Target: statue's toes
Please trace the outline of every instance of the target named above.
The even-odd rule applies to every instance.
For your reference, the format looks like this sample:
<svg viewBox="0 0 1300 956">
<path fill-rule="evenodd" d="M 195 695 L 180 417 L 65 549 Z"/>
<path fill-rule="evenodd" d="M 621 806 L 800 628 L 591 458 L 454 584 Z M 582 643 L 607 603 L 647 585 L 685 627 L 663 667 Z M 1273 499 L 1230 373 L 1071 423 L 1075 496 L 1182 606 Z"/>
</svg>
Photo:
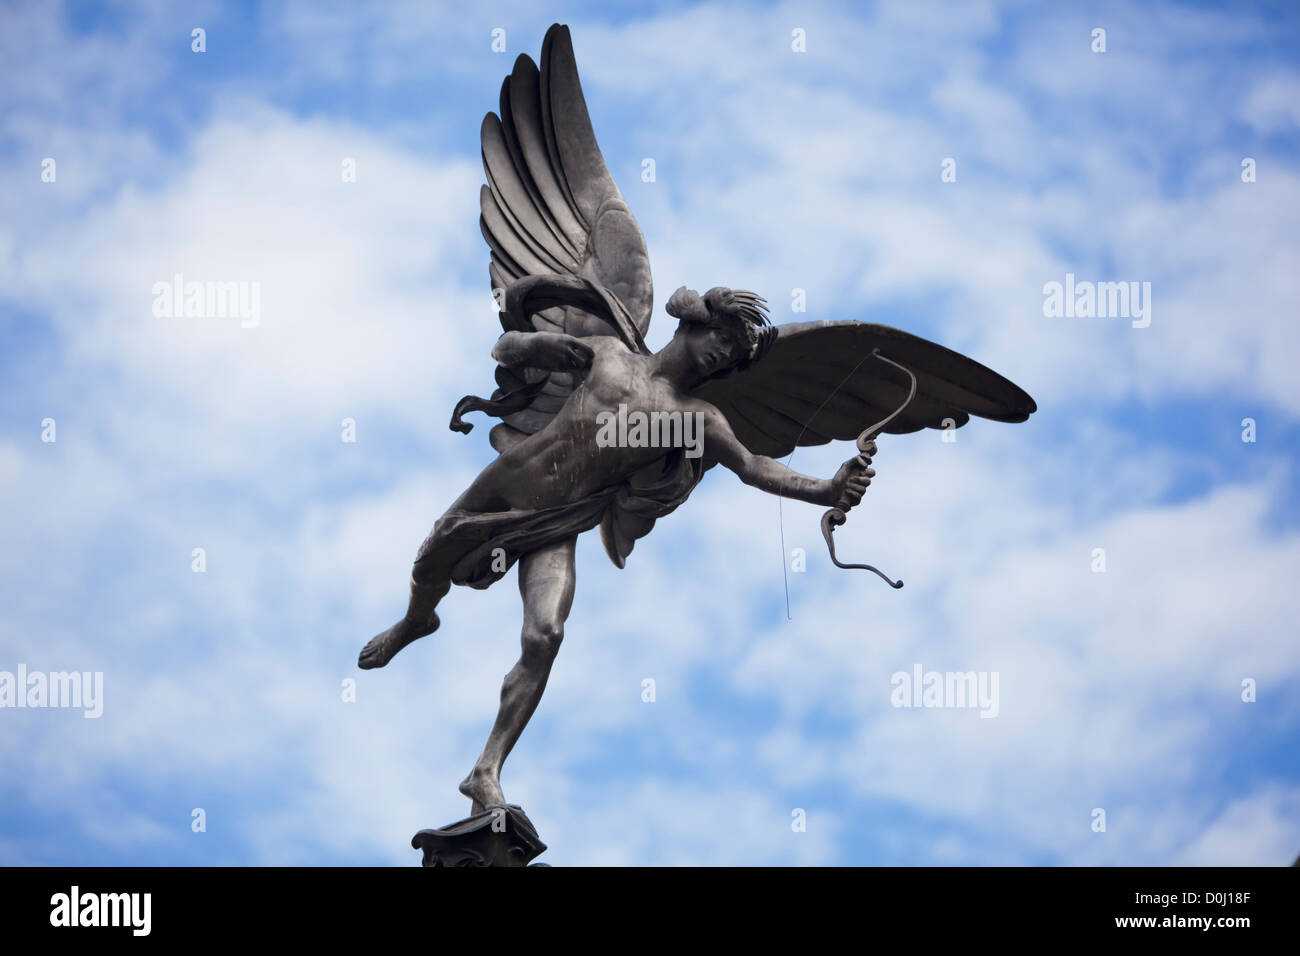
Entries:
<svg viewBox="0 0 1300 956">
<path fill-rule="evenodd" d="M 382 636 L 372 639 L 362 650 L 358 659 L 358 666 L 362 669 L 372 669 L 384 666 L 387 662 L 383 652 L 383 644 Z"/>
</svg>

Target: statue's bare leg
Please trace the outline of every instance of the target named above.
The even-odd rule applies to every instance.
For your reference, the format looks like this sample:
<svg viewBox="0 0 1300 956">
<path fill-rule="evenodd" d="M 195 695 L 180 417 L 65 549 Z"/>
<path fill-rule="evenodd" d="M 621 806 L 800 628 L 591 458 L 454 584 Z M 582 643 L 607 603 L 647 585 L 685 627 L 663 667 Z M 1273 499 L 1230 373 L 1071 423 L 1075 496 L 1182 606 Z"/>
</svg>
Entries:
<svg viewBox="0 0 1300 956">
<path fill-rule="evenodd" d="M 357 664 L 363 669 L 383 667 L 400 651 L 410 643 L 437 630 L 440 623 L 435 607 L 449 591 L 451 584 L 451 562 L 454 558 L 454 549 L 447 549 L 445 539 L 440 534 L 440 518 L 419 549 L 412 569 L 408 607 L 405 616 L 393 626 L 371 639 L 361 651 Z M 452 506 L 451 510 L 486 511 L 504 510 L 512 505 L 500 492 L 502 477 L 500 467 L 488 466 Z"/>
<path fill-rule="evenodd" d="M 479 812 L 489 807 L 505 805 L 499 781 L 502 765 L 537 707 L 546 685 L 552 665 L 562 640 L 564 624 L 571 608 L 575 587 L 575 538 L 524 555 L 519 562 L 519 586 L 523 600 L 524 618 L 521 636 L 521 657 L 503 681 L 499 711 L 484 749 L 471 773 L 460 785 L 459 790 L 473 801 L 472 812 Z"/>
<path fill-rule="evenodd" d="M 412 576 L 407 614 L 393 626 L 371 639 L 362 650 L 358 659 L 358 666 L 363 669 L 371 669 L 385 666 L 400 650 L 418 638 L 431 634 L 438 628 L 440 621 L 434 608 L 450 588 L 450 578 L 432 584 L 419 582 Z"/>
</svg>

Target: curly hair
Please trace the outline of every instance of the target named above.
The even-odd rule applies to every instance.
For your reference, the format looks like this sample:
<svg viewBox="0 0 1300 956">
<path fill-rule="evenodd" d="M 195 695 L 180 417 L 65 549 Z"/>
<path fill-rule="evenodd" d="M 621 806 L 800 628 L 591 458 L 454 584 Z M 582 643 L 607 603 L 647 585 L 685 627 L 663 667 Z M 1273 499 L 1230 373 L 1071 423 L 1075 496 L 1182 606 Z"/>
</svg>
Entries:
<svg viewBox="0 0 1300 956">
<path fill-rule="evenodd" d="M 750 291 L 715 286 L 702 296 L 682 286 L 675 292 L 667 304 L 666 312 L 679 319 L 679 328 L 693 324 L 722 329 L 733 334 L 745 344 L 746 353 L 738 363 L 715 371 L 709 378 L 721 378 L 735 371 L 743 371 L 763 356 L 777 337 L 777 328 L 770 323 L 765 299 Z"/>
</svg>

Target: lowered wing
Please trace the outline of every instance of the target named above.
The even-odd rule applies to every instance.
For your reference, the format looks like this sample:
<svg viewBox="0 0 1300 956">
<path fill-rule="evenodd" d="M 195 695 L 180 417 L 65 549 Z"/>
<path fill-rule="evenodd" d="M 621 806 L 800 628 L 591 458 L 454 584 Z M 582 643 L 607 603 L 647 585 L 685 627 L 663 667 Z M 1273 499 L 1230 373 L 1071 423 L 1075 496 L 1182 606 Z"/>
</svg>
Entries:
<svg viewBox="0 0 1300 956">
<path fill-rule="evenodd" d="M 870 424 L 885 417 L 906 399 L 910 384 L 906 374 L 884 363 L 869 360 L 873 350 L 909 368 L 917 377 L 917 394 L 907 408 L 883 430 L 889 433 L 907 433 L 926 428 L 961 427 L 973 416 L 1006 422 L 1024 422 L 1037 408 L 1032 398 L 1015 384 L 972 359 L 930 341 L 888 326 L 854 321 L 821 321 L 782 325 L 766 355 L 744 372 L 702 384 L 693 394 L 713 404 L 725 415 L 738 439 L 754 453 L 776 458 L 786 456 L 799 446 L 824 444 L 834 439 L 852 440 Z"/>
</svg>

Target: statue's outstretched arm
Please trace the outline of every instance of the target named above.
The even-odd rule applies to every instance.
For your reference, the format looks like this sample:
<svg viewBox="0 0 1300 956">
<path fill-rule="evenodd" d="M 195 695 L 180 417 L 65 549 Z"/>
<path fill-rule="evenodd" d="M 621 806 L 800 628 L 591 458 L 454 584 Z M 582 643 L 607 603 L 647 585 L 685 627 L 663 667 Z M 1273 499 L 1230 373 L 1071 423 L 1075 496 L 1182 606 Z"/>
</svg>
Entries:
<svg viewBox="0 0 1300 956">
<path fill-rule="evenodd" d="M 508 367 L 528 367 L 557 371 L 568 371 L 590 367 L 594 354 L 593 348 L 577 337 L 562 333 L 509 331 L 499 338 L 492 351 L 493 358 L 501 365 Z"/>
<path fill-rule="evenodd" d="M 754 454 L 737 439 L 724 415 L 711 407 L 705 414 L 704 433 L 704 453 L 737 474 L 744 483 L 771 493 L 826 507 L 840 507 L 846 511 L 860 502 L 874 472 L 869 466 L 869 460 L 864 454 L 851 459 L 842 466 L 833 478 L 826 480 L 800 474 L 770 457 Z"/>
</svg>

